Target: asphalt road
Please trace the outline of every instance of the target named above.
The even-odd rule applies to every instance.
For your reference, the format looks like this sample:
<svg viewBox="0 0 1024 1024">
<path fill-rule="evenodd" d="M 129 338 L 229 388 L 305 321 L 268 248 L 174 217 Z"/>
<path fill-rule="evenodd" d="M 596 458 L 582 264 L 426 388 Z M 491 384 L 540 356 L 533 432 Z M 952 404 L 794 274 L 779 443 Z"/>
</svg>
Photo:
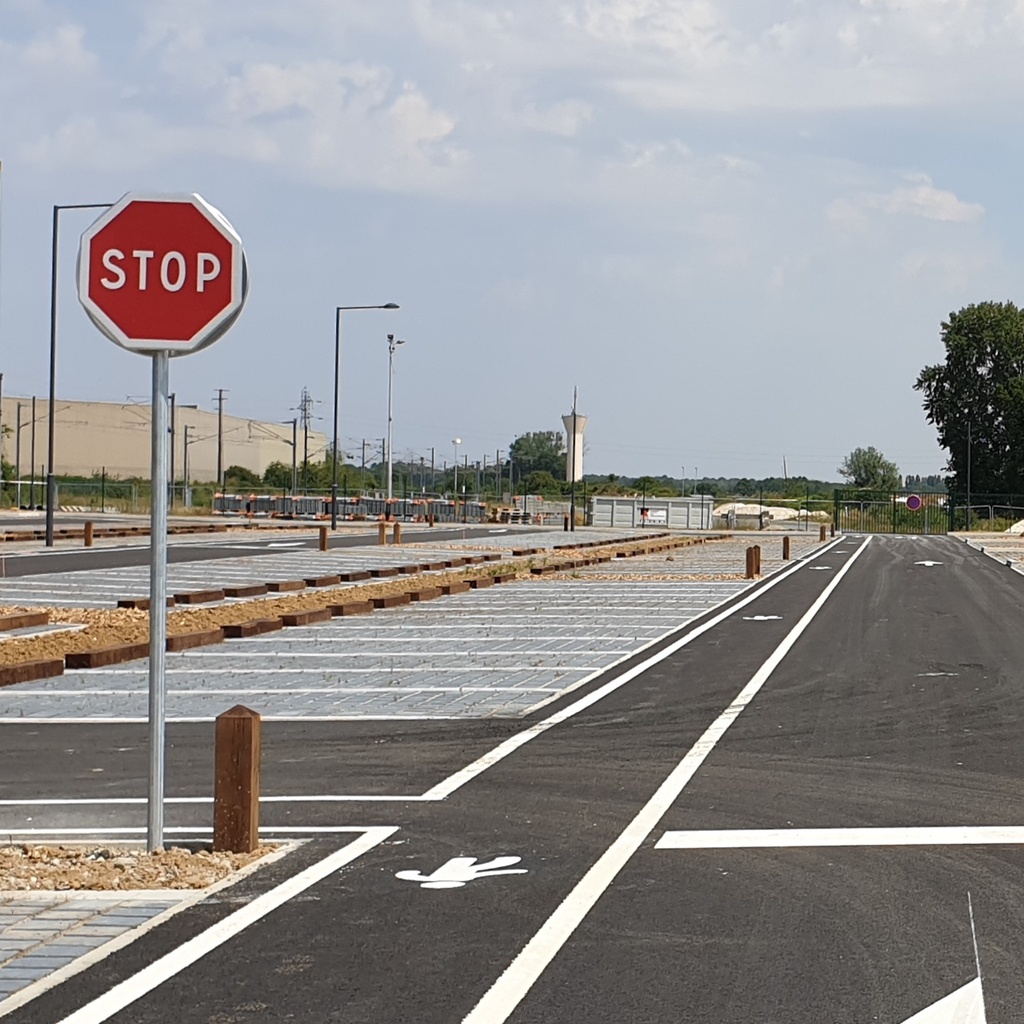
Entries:
<svg viewBox="0 0 1024 1024">
<path fill-rule="evenodd" d="M 951 538 L 847 538 L 705 620 L 557 702 L 536 722 L 277 725 L 267 729 L 266 787 L 271 794 L 417 796 L 421 799 L 268 803 L 263 820 L 296 829 L 391 826 L 394 832 L 328 834 L 234 888 L 226 899 L 198 905 L 10 1015 L 11 1024 L 59 1021 L 127 980 L 131 1002 L 93 1006 L 79 1022 L 457 1022 L 499 1024 L 662 1022 L 828 1024 L 901 1024 L 931 1006 L 930 1024 L 976 1024 L 939 1002 L 978 978 L 967 896 L 971 894 L 989 1024 L 1017 1023 L 1024 1005 L 1024 846 L 995 843 L 990 832 L 924 833 L 906 830 L 1024 825 L 1021 760 L 1024 583 L 1019 575 Z M 19 727 L 3 734 L 0 768 L 7 792 L 63 796 L 96 792 L 91 767 L 119 768 L 107 795 L 145 791 L 140 728 Z M 190 964 L 179 956 L 153 987 L 136 973 L 220 921 L 229 932 L 240 908 L 261 906 L 274 887 L 354 841 L 367 852 L 307 886 Z M 168 778 L 175 792 L 209 792 L 209 729 L 179 727 L 174 733 Z M 62 749 L 88 750 L 91 760 L 61 761 Z M 769 828 L 781 846 L 764 847 Z"/>
<path fill-rule="evenodd" d="M 0 553 L 3 565 L 2 576 L 16 577 L 58 572 L 146 565 L 150 563 L 150 549 L 147 543 L 112 547 L 99 547 L 74 549 L 58 548 L 43 552 Z M 267 554 L 279 554 L 286 549 L 316 549 L 319 543 L 318 536 L 260 535 L 259 531 L 241 532 L 201 543 L 176 542 L 168 545 L 167 558 L 169 563 L 191 562 Z M 458 526 L 403 530 L 402 541 L 408 544 L 486 536 L 501 528 L 493 525 Z M 339 533 L 329 537 L 330 549 L 377 545 L 377 533 Z"/>
</svg>

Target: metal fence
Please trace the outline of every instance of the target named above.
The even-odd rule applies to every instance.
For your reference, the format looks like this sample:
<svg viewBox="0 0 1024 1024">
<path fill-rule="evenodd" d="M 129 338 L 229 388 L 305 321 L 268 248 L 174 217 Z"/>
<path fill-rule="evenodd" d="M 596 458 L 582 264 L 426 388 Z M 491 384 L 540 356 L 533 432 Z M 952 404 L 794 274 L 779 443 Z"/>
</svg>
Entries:
<svg viewBox="0 0 1024 1024">
<path fill-rule="evenodd" d="M 927 535 L 944 534 L 955 528 L 954 504 L 950 495 L 943 493 L 919 493 L 908 490 L 891 491 L 836 490 L 834 498 L 834 522 L 837 530 L 847 533 L 879 533 Z"/>
</svg>

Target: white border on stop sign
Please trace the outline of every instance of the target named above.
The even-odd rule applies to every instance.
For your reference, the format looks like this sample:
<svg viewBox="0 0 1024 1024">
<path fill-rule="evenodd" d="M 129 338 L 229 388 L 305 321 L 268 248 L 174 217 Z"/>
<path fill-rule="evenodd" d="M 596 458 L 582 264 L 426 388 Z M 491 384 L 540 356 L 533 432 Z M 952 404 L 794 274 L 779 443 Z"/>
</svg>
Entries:
<svg viewBox="0 0 1024 1024">
<path fill-rule="evenodd" d="M 196 352 L 216 342 L 231 328 L 243 309 L 248 291 L 248 272 L 246 256 L 240 237 L 224 215 L 196 193 L 152 193 L 130 192 L 125 195 L 93 222 L 82 235 L 78 256 L 77 271 L 78 293 L 80 302 L 93 323 L 107 338 L 126 350 L 149 355 L 166 350 L 172 357 Z M 233 254 L 230 302 L 221 313 L 210 321 L 190 339 L 177 341 L 162 339 L 130 339 L 88 295 L 91 257 L 89 251 L 91 240 L 132 202 L 186 203 L 197 209 L 231 244 Z"/>
</svg>

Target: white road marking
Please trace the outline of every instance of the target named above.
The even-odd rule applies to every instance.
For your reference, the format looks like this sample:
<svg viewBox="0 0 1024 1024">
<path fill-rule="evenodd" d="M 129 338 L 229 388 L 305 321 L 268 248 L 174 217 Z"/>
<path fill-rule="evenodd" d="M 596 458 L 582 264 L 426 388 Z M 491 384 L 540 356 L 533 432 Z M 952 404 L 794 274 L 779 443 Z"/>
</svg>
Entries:
<svg viewBox="0 0 1024 1024">
<path fill-rule="evenodd" d="M 380 826 L 365 829 L 363 835 L 239 909 L 62 1020 L 59 1024 L 101 1024 L 274 910 L 342 867 L 352 862 L 398 831 L 398 827 Z"/>
<path fill-rule="evenodd" d="M 986 1019 L 982 983 L 980 975 L 964 986 L 930 1006 L 908 1018 L 903 1024 L 986 1024 Z"/>
<path fill-rule="evenodd" d="M 783 617 L 779 615 L 756 615 L 754 616 L 744 616 L 742 621 L 765 621 L 782 620 Z"/>
<path fill-rule="evenodd" d="M 924 561 L 919 561 L 914 563 L 914 565 L 918 565 L 926 567 L 932 567 L 945 564 L 938 561 L 932 561 L 926 560 Z"/>
<path fill-rule="evenodd" d="M 732 702 L 708 728 L 626 828 L 569 893 L 463 1021 L 463 1024 L 504 1024 L 548 965 L 682 792 L 731 725 L 757 694 L 814 618 L 870 542 L 869 536 L 832 580 Z"/>
<path fill-rule="evenodd" d="M 655 845 L 655 849 L 747 849 L 813 847 L 874 847 L 942 845 L 1024 845 L 1024 826 L 942 826 L 938 827 L 870 827 L 836 828 L 666 831 Z"/>
<path fill-rule="evenodd" d="M 490 751 L 433 787 L 424 794 L 428 799 L 444 799 L 475 778 L 545 731 L 585 710 L 722 622 L 759 598 L 766 592 L 807 565 L 801 561 L 770 579 L 764 584 L 654 655 L 606 683 L 558 712 L 505 740 Z M 606 673 L 615 667 L 613 663 L 601 672 Z M 721 602 L 719 607 L 734 598 L 730 597 Z M 654 639 L 647 648 L 660 641 Z M 817 554 L 828 551 L 828 546 Z M 831 543 L 838 544 L 840 539 Z"/>
</svg>

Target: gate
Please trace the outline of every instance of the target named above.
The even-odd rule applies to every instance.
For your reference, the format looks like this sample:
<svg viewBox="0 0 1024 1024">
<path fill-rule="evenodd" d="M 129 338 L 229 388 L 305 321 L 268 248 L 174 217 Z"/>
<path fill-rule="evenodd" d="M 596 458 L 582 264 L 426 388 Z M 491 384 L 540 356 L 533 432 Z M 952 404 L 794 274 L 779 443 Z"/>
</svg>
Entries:
<svg viewBox="0 0 1024 1024">
<path fill-rule="evenodd" d="M 874 491 L 847 489 L 836 489 L 834 499 L 834 523 L 837 531 L 845 533 L 880 533 L 929 535 L 944 534 L 955 528 L 955 507 L 951 496 L 945 493 L 919 493 L 908 490 L 892 491 Z"/>
</svg>

